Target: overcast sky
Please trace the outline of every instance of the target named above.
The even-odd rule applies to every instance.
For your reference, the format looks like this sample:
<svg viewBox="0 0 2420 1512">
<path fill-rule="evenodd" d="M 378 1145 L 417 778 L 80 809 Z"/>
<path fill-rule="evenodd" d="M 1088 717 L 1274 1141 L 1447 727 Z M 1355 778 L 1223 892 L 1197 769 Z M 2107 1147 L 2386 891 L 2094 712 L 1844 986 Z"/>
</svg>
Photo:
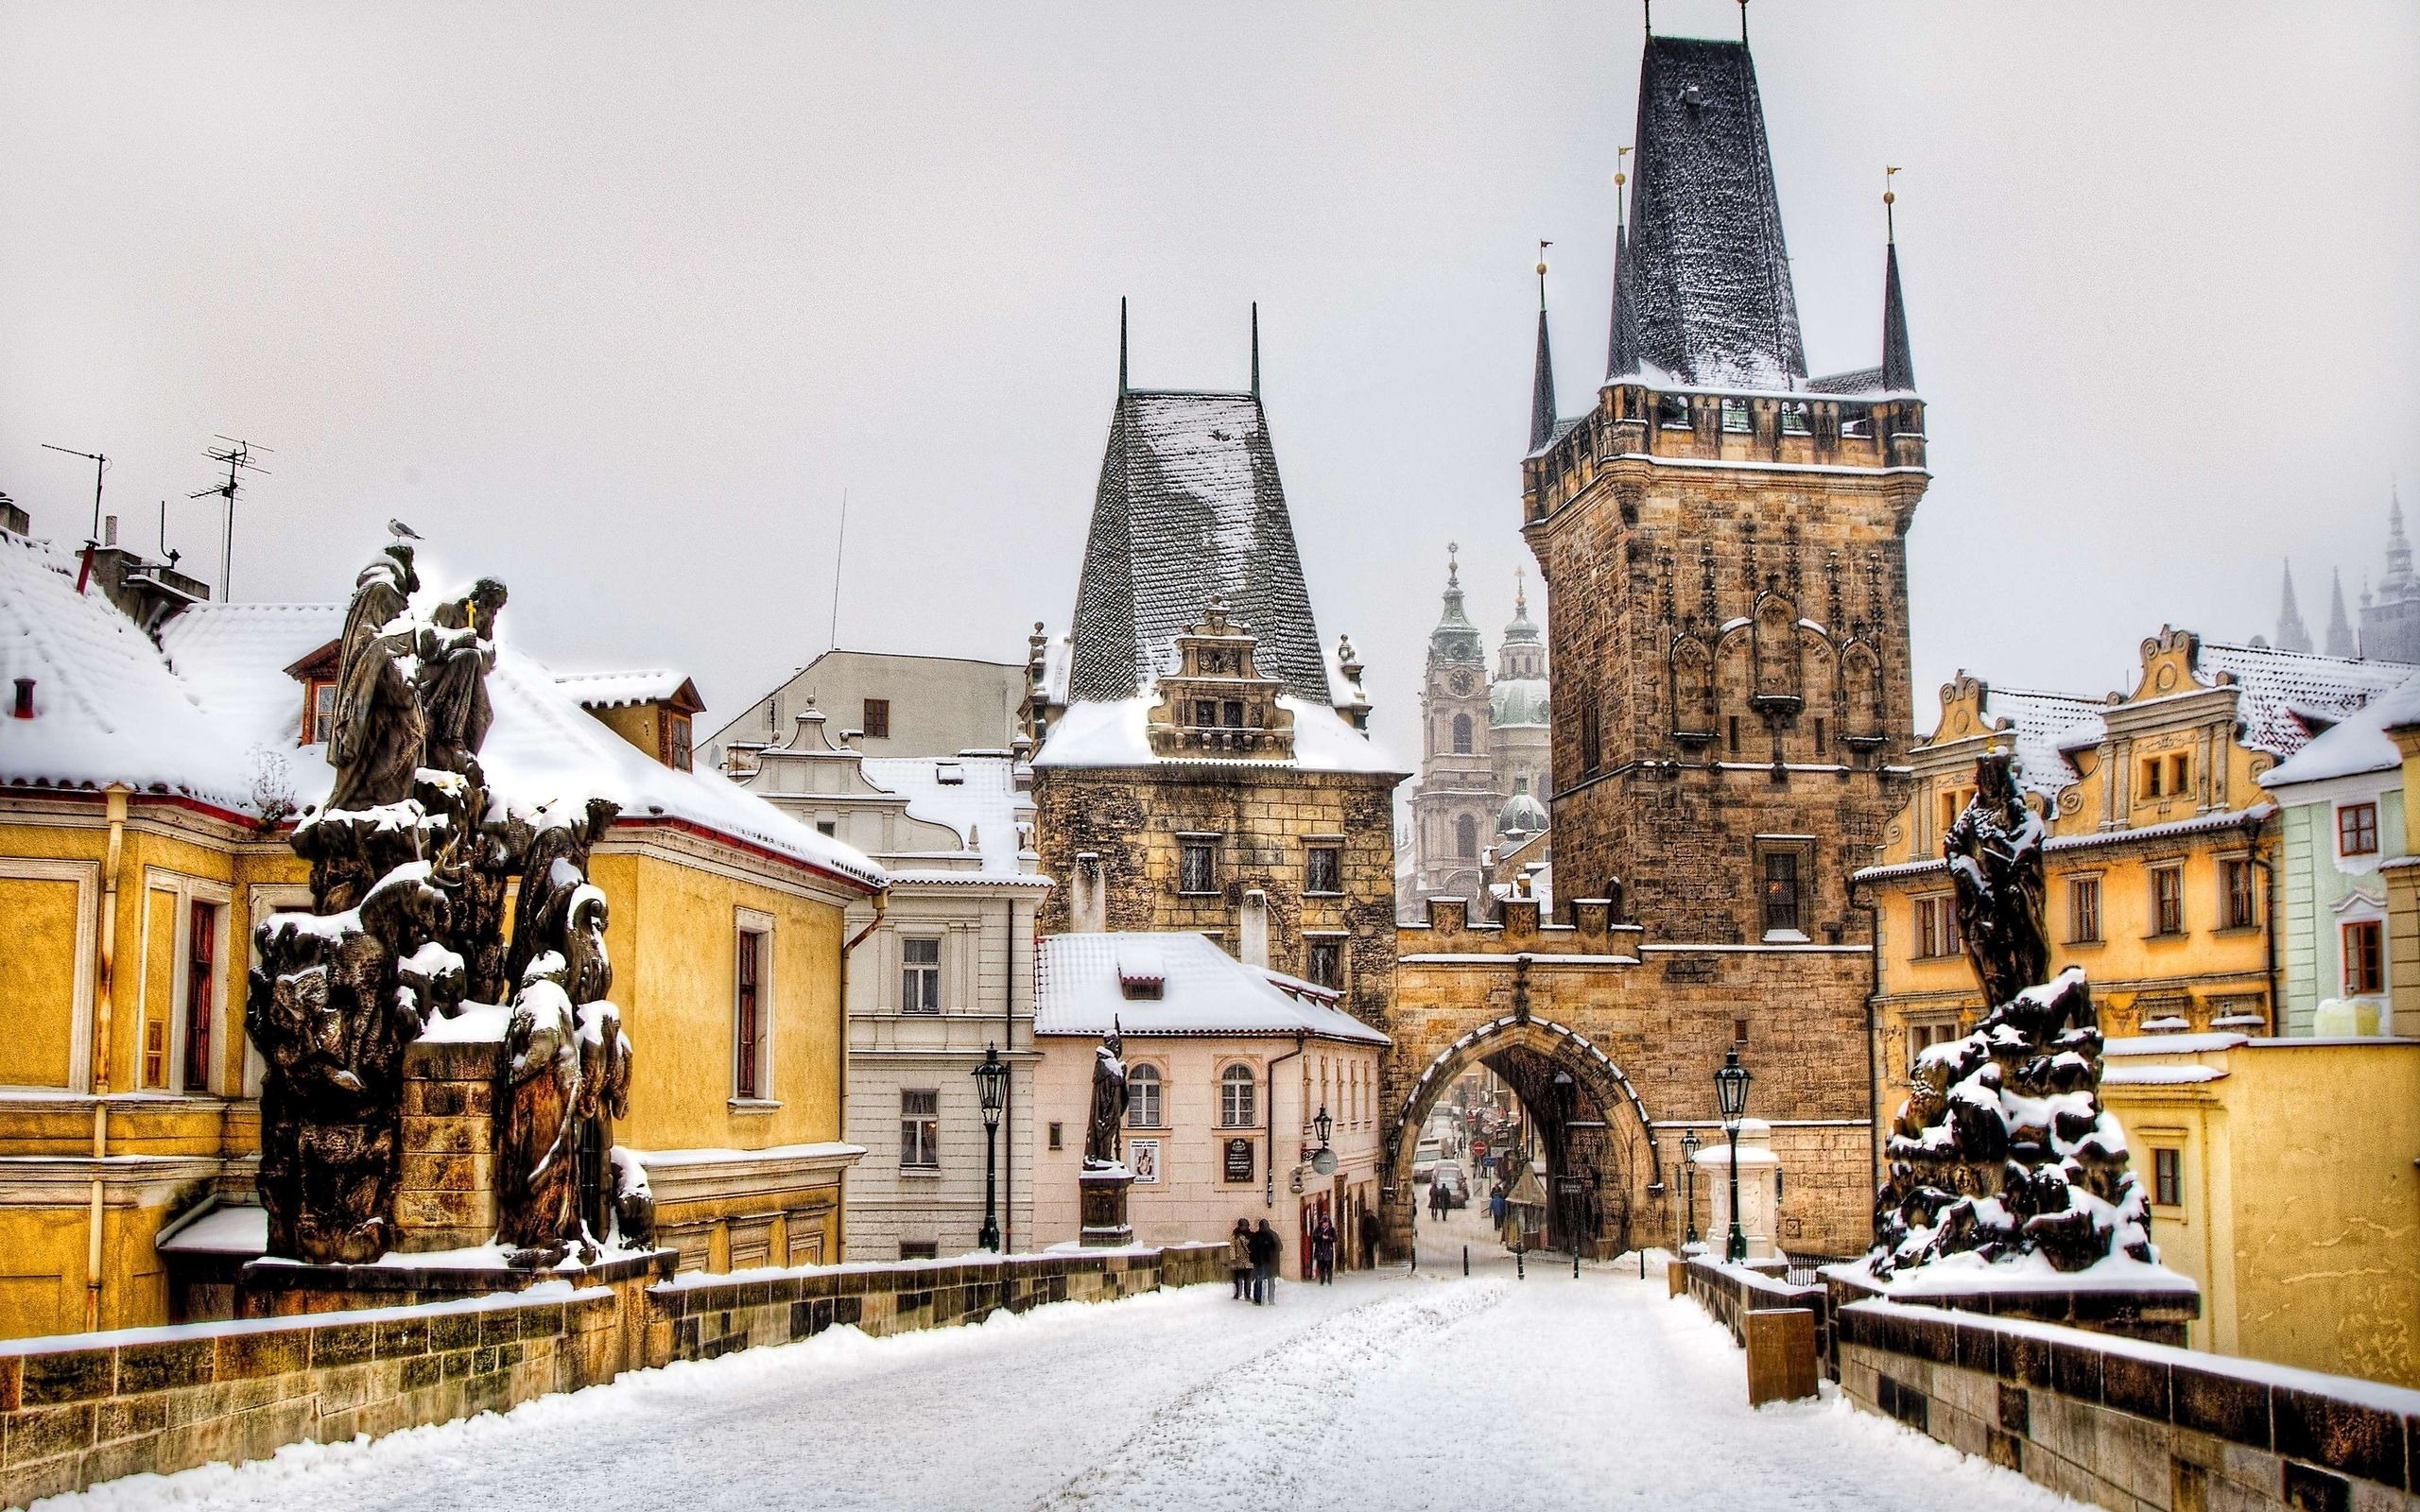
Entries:
<svg viewBox="0 0 2420 1512">
<path fill-rule="evenodd" d="M 508 634 L 562 669 L 673 663 L 697 677 L 716 725 L 827 644 L 838 507 L 850 496 L 839 640 L 849 646 L 1020 660 L 1030 622 L 1064 626 L 1115 388 L 1117 298 L 1130 296 L 1137 385 L 1241 387 L 1250 301 L 1261 303 L 1265 396 L 1323 637 L 1355 636 L 1391 743 L 1411 755 L 1419 669 L 1450 538 L 1490 643 L 1511 611 L 1540 237 L 1547 239 L 1564 408 L 1590 404 L 1605 350 L 1616 149 L 1631 137 L 1641 29 L 1637 5 L 1362 6 L 0 6 L 0 482 L 55 539 L 86 529 L 91 470 L 40 442 L 110 454 L 110 507 L 147 543 L 164 497 L 170 542 L 215 578 L 220 542 L 202 449 L 220 432 L 276 449 L 242 505 L 233 555 L 237 598 L 336 598 L 399 514 L 452 573 L 509 580 Z M 1936 478 L 1910 536 L 1919 723 L 1954 670 L 2095 695 L 2126 682 L 2139 640 L 2167 621 L 2229 639 L 2273 627 L 2280 558 L 2291 556 L 2314 634 L 2324 627 L 2328 569 L 2377 570 L 2391 475 L 2420 507 L 2420 6 L 2379 4 L 1758 4 L 1750 12 L 1810 364 L 1825 372 L 1878 360 L 1882 165 L 1900 163 L 1900 244 Z M 1735 36 L 1734 0 L 1661 0 L 1659 30 Z"/>
</svg>

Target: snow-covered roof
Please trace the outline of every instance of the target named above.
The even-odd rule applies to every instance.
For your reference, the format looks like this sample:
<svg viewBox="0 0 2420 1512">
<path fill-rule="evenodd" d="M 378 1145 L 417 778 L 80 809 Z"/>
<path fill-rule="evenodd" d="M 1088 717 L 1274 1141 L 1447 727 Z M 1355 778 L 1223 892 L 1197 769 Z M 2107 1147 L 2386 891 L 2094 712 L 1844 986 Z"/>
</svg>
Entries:
<svg viewBox="0 0 2420 1512">
<path fill-rule="evenodd" d="M 1409 770 L 1367 735 L 1351 728 L 1325 701 L 1316 703 L 1281 694 L 1276 702 L 1294 715 L 1294 746 L 1291 759 L 1239 760 L 1201 757 L 1161 758 L 1150 748 L 1147 718 L 1158 696 L 1148 687 L 1144 693 L 1129 698 L 1070 704 L 1051 728 L 1031 764 L 1036 767 L 1106 768 L 1196 763 L 1224 766 L 1276 766 L 1305 770 L 1407 775 Z"/>
<path fill-rule="evenodd" d="M 2101 700 L 2066 693 L 2004 687 L 1996 683 L 1985 683 L 1979 709 L 1987 729 L 1935 741 L 1941 745 L 1989 737 L 2004 724 L 2016 759 L 2020 786 L 2027 792 L 2053 798 L 2077 779 L 2062 752 L 2096 743 L 2102 737 Z"/>
<path fill-rule="evenodd" d="M 2342 719 L 2377 696 L 2397 688 L 2420 670 L 2404 663 L 2286 651 L 2275 647 L 2204 643 L 2197 648 L 2196 668 L 2205 679 L 2222 672 L 2233 676 L 2241 689 L 2237 711 L 2246 745 L 2282 758 L 2293 755 L 2311 740 L 2310 728 L 2296 712 Z"/>
<path fill-rule="evenodd" d="M 2385 732 L 2392 726 L 2420 722 L 2420 674 L 2416 674 L 2318 735 L 2301 749 L 2260 778 L 2262 785 L 2273 790 L 2336 778 L 2399 768 L 2402 759 L 2400 749 Z"/>
<path fill-rule="evenodd" d="M 980 854 L 982 874 L 1013 875 L 1025 869 L 1019 839 L 1019 822 L 1031 823 L 1034 800 L 1015 788 L 1013 760 L 1006 755 L 968 753 L 953 758 L 865 758 L 862 772 L 874 786 L 908 798 L 908 816 L 956 831 L 961 845 Z"/>
<path fill-rule="evenodd" d="M 89 788 L 122 781 L 140 790 L 181 793 L 232 813 L 257 818 L 272 795 L 300 808 L 323 802 L 335 782 L 322 747 L 299 746 L 302 688 L 285 670 L 341 634 L 341 605 L 199 604 L 166 621 L 156 646 L 99 595 L 74 593 L 74 558 L 44 543 L 0 536 L 0 673 L 36 678 L 36 719 L 9 722 L 0 752 L 0 782 Z M 621 805 L 625 819 L 682 821 L 877 889 L 884 872 L 857 850 L 820 833 L 721 779 L 663 767 L 588 714 L 542 664 L 505 643 L 488 684 L 496 717 L 480 754 L 491 782 L 509 800 L 527 808 L 598 795 Z"/>
<path fill-rule="evenodd" d="M 1043 938 L 1038 957 L 1035 1032 L 1040 1035 L 1099 1036 L 1115 1022 L 1125 1036 L 1249 1036 L 1306 1034 L 1316 1038 L 1380 1045 L 1388 1043 L 1386 1035 L 1324 1002 L 1325 990 L 1290 977 L 1237 961 L 1202 935 L 1177 932 L 1067 934 Z M 1155 978 L 1161 983 L 1158 998 L 1128 996 L 1127 980 L 1145 985 Z"/>
<path fill-rule="evenodd" d="M 1256 393 L 1129 391 L 1120 393 L 1098 484 L 1072 630 L 1073 653 L 1069 697 L 1095 700 L 1121 699 L 1165 670 L 1175 637 L 1201 620 L 1213 595 L 1223 595 L 1236 623 L 1258 637 L 1257 665 L 1296 696 L 1326 707 L 1331 692 L 1261 401 Z"/>
<path fill-rule="evenodd" d="M 97 590 L 77 593 L 78 558 L 47 542 L 0 532 L 0 693 L 13 697 L 15 679 L 34 679 L 35 718 L 0 725 L 0 783 L 94 789 L 122 782 L 139 791 L 179 794 L 229 812 L 253 813 L 251 747 L 265 738 L 252 728 L 214 718 L 192 687 L 178 679 L 150 640 Z M 283 736 L 290 743 L 300 713 L 300 689 L 296 686 Z"/>
<path fill-rule="evenodd" d="M 556 680 L 586 709 L 624 707 L 645 703 L 683 701 L 682 695 L 700 711 L 703 707 L 689 678 L 672 669 L 633 670 L 556 674 Z"/>
</svg>

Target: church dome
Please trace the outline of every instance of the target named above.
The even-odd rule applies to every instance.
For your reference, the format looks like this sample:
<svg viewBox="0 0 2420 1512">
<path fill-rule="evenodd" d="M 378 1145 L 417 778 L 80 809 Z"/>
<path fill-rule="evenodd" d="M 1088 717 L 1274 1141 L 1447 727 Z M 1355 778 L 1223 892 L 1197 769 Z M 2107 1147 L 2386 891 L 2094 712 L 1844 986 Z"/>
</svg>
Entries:
<svg viewBox="0 0 2420 1512">
<path fill-rule="evenodd" d="M 1507 799 L 1499 811 L 1497 828 L 1499 834 L 1527 836 L 1544 832 L 1548 828 L 1548 816 L 1546 809 L 1535 798 L 1525 792 L 1515 794 Z"/>
<path fill-rule="evenodd" d="M 1499 679 L 1492 684 L 1490 721 L 1491 728 L 1547 726 L 1549 722 L 1548 683 L 1543 679 Z"/>
</svg>

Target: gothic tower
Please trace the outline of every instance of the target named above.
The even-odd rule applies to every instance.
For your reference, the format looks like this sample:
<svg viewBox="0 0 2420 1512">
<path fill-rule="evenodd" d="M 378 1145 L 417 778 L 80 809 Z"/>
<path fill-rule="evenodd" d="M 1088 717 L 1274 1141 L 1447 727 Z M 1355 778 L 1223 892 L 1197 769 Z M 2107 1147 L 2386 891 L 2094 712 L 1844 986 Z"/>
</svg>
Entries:
<svg viewBox="0 0 2420 1512">
<path fill-rule="evenodd" d="M 1412 805 L 1418 869 L 1413 883 L 1416 897 L 1459 896 L 1472 901 L 1475 912 L 1486 896 L 1482 853 L 1495 838 L 1496 813 L 1503 797 L 1495 784 L 1490 745 L 1490 689 L 1481 633 L 1468 618 L 1452 547 L 1441 618 L 1431 634 L 1422 692 L 1423 760 Z"/>
<path fill-rule="evenodd" d="M 1553 738 L 1552 824 L 1557 903 L 1607 896 L 1660 941 L 1796 943 L 1865 939 L 1866 926 L 1846 887 L 1907 798 L 1905 757 L 1913 724 L 1903 540 L 1929 478 L 1894 242 L 1887 242 L 1880 367 L 1825 376 L 1807 375 L 1754 67 L 1746 43 L 1653 36 L 1645 43 L 1629 211 L 1618 241 L 1608 373 L 1588 414 L 1557 421 L 1523 463 L 1523 526 L 1547 586 Z"/>
</svg>

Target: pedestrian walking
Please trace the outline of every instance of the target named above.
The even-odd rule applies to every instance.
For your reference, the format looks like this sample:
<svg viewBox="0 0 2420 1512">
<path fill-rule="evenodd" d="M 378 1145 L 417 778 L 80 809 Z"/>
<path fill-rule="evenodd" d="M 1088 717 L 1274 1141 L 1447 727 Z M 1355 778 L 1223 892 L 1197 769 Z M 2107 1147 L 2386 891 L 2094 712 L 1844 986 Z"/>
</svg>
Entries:
<svg viewBox="0 0 2420 1512">
<path fill-rule="evenodd" d="M 1489 1209 L 1493 1224 L 1499 1231 L 1503 1227 L 1506 1219 L 1509 1204 L 1506 1191 L 1502 1184 L 1498 1183 L 1491 1187 L 1489 1198 Z"/>
<path fill-rule="evenodd" d="M 1312 1239 L 1312 1251 L 1318 1281 L 1322 1285 L 1332 1284 L 1339 1235 L 1336 1227 L 1325 1212 L 1322 1211 L 1317 1218 Z"/>
<path fill-rule="evenodd" d="M 1253 1270 L 1252 1249 L 1253 1232 L 1248 1219 L 1238 1218 L 1228 1238 L 1229 1263 L 1234 1288 L 1233 1297 L 1236 1299 L 1244 1299 Z"/>
<path fill-rule="evenodd" d="M 1360 1211 L 1358 1227 L 1365 1268 L 1374 1268 L 1377 1265 L 1381 1235 L 1381 1225 L 1374 1211 L 1365 1208 Z"/>
<path fill-rule="evenodd" d="M 1264 1216 L 1251 1234 L 1249 1251 L 1253 1264 L 1252 1275 L 1252 1296 L 1255 1305 L 1273 1304 L 1276 1272 L 1283 1246 L 1281 1239 Z"/>
</svg>

